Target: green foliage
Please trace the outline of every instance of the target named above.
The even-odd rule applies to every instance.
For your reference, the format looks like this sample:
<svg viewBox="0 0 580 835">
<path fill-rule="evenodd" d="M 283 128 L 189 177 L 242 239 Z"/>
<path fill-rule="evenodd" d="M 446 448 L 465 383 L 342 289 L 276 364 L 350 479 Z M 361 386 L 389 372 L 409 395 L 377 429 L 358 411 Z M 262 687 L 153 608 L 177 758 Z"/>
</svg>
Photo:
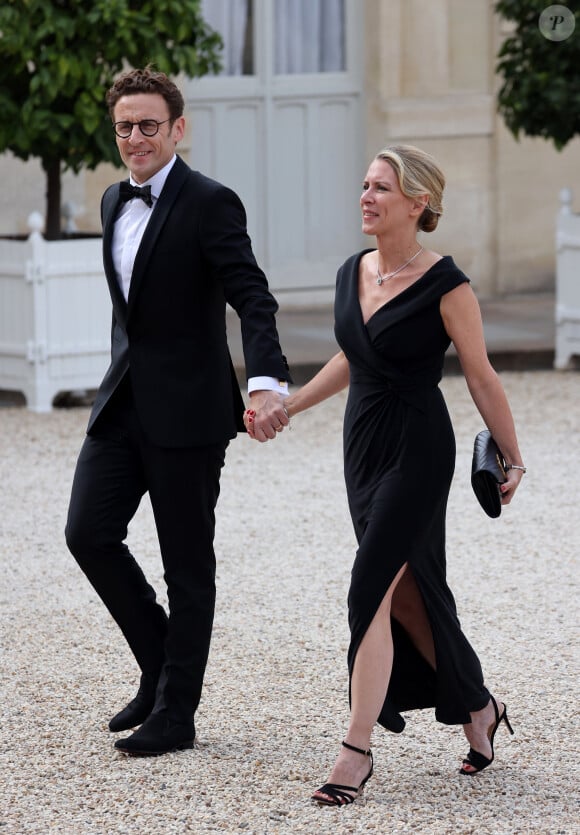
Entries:
<svg viewBox="0 0 580 835">
<path fill-rule="evenodd" d="M 543 36 L 538 25 L 540 14 L 551 4 L 545 0 L 501 0 L 495 4 L 496 11 L 504 18 L 515 23 L 515 28 L 503 44 L 498 55 L 497 71 L 503 80 L 498 96 L 498 108 L 508 128 L 518 140 L 520 134 L 549 139 L 559 151 L 575 136 L 580 134 L 580 12 L 574 2 L 559 2 L 574 12 L 576 24 L 573 34 L 565 40 L 554 42 Z"/>
<path fill-rule="evenodd" d="M 106 91 L 122 69 L 153 64 L 156 69 L 174 76 L 182 72 L 191 78 L 218 70 L 221 39 L 202 19 L 199 0 L 35 0 L 1 0 L 0 12 L 0 152 L 8 150 L 21 159 L 39 158 L 45 171 L 72 169 L 76 174 L 83 168 L 93 169 L 103 161 L 121 165 L 104 101 Z"/>
</svg>

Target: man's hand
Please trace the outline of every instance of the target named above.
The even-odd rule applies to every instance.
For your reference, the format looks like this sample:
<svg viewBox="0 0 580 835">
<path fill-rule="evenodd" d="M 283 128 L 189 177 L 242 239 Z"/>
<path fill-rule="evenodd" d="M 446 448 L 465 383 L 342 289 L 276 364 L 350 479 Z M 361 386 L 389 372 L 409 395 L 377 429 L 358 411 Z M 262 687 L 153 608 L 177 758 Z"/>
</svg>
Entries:
<svg viewBox="0 0 580 835">
<path fill-rule="evenodd" d="M 284 406 L 284 397 L 277 392 L 266 390 L 258 390 L 251 393 L 250 398 L 250 407 L 244 414 L 244 422 L 250 437 L 262 443 L 270 439 L 274 439 L 279 432 L 283 431 L 284 427 L 289 425 L 289 419 Z"/>
</svg>

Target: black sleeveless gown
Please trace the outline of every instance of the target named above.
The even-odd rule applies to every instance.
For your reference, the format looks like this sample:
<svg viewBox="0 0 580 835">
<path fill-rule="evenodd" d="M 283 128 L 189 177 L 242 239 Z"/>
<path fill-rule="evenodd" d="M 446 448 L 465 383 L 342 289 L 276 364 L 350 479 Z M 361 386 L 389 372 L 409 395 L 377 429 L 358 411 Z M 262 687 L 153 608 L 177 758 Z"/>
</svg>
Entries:
<svg viewBox="0 0 580 835">
<path fill-rule="evenodd" d="M 348 602 L 351 638 L 348 656 L 350 677 L 359 646 L 387 590 L 403 565 L 407 562 L 424 603 L 432 631 L 436 656 L 436 671 L 420 655 L 401 626 L 392 618 L 394 649 L 393 670 L 379 723 L 391 731 L 402 732 L 405 723 L 399 712 L 435 706 L 436 720 L 450 725 L 470 722 L 469 712 L 483 708 L 489 700 L 479 660 L 460 628 L 454 597 L 446 582 L 445 527 L 446 506 L 455 464 L 455 438 L 444 399 L 438 385 L 442 375 L 444 355 L 450 344 L 439 310 L 441 297 L 468 279 L 446 255 L 413 284 L 382 307 L 364 324 L 358 296 L 359 263 L 366 250 L 349 258 L 338 271 L 335 304 L 335 335 L 350 364 L 350 385 L 344 421 L 344 464 L 347 495 L 358 546 L 352 573 Z"/>
</svg>

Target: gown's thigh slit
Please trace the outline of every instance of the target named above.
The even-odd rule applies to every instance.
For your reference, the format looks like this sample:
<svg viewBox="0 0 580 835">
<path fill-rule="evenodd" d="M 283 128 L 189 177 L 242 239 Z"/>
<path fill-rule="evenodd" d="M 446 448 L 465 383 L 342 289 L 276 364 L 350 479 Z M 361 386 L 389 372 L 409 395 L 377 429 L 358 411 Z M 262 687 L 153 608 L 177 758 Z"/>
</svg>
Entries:
<svg viewBox="0 0 580 835">
<path fill-rule="evenodd" d="M 406 633 L 414 646 L 432 669 L 436 669 L 436 657 L 434 637 L 430 620 L 424 600 L 416 581 L 411 567 L 407 565 L 406 569 L 395 589 L 392 600 L 391 615 Z"/>
<path fill-rule="evenodd" d="M 351 644 L 349 650 L 349 699 L 352 705 L 352 681 L 356 662 L 359 651 L 371 627 L 377 618 L 381 619 L 385 642 L 385 655 L 388 655 L 390 648 L 391 666 L 392 666 L 393 641 L 391 631 L 391 612 L 392 598 L 408 566 L 405 562 L 401 567 L 375 606 L 367 608 L 366 627 L 360 633 L 356 642 L 351 628 Z M 355 593 L 352 584 L 349 596 L 349 616 L 354 613 L 353 598 Z M 384 694 L 382 699 L 386 698 L 390 674 L 390 668 L 385 670 Z"/>
</svg>

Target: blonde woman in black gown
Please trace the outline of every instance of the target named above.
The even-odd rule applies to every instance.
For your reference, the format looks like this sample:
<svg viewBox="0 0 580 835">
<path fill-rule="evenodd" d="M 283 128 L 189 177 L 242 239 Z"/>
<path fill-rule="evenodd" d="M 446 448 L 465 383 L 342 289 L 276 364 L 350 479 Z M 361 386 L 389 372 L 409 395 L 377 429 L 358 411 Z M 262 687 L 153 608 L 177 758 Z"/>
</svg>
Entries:
<svg viewBox="0 0 580 835">
<path fill-rule="evenodd" d="M 511 732 L 505 705 L 485 688 L 480 662 L 461 629 L 453 596 L 446 582 L 445 543 L 445 512 L 455 461 L 455 440 L 447 409 L 439 387 L 445 351 L 453 341 L 473 400 L 511 467 L 501 491 L 503 505 L 510 503 L 524 472 L 511 413 L 501 382 L 488 361 L 478 303 L 467 278 L 450 258 L 426 249 L 417 241 L 417 233 L 434 231 L 442 211 L 443 174 L 432 156 L 410 146 L 393 146 L 380 152 L 368 168 L 360 200 L 363 232 L 376 237 L 376 247 L 351 256 L 338 271 L 335 304 L 335 331 L 340 350 L 309 383 L 285 400 L 290 418 L 349 386 L 344 423 L 344 467 L 349 506 L 358 543 L 347 603 L 351 638 L 348 655 L 351 715 L 347 732 L 328 782 L 312 795 L 319 804 L 342 806 L 356 800 L 373 770 L 370 735 L 376 722 L 395 733 L 404 730 L 400 712 L 434 706 L 437 721 L 462 725 L 470 747 L 460 773 L 473 776 L 492 762 L 494 735 L 502 720 Z M 251 436 L 253 423 L 245 417 Z"/>
</svg>

